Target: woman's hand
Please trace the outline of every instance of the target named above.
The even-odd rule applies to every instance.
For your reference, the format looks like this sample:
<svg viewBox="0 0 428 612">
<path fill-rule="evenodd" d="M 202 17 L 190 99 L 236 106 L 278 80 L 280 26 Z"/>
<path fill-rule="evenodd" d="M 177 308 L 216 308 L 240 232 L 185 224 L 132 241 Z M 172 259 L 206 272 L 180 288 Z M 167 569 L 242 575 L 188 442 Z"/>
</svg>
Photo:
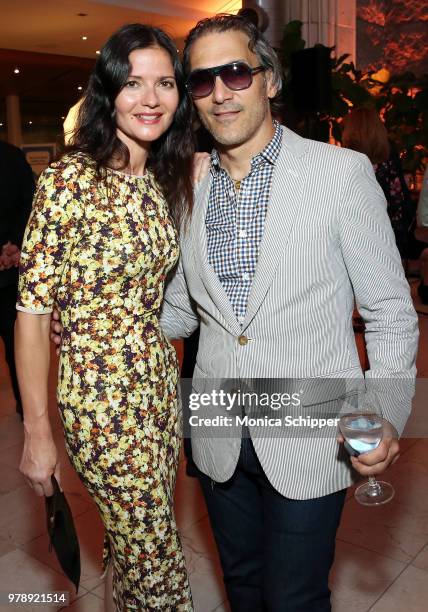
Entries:
<svg viewBox="0 0 428 612">
<path fill-rule="evenodd" d="M 59 485 L 60 481 L 60 467 L 57 450 L 49 428 L 45 427 L 39 432 L 25 430 L 25 436 L 24 447 L 21 459 L 20 468 L 21 473 L 26 477 L 30 485 L 38 496 L 49 496 L 53 495 L 53 489 L 51 481 L 51 475 L 54 474 Z"/>
<path fill-rule="evenodd" d="M 15 327 L 15 359 L 23 406 L 25 439 L 24 446 L 20 467 L 21 471 L 39 496 L 45 495 L 49 496 L 53 494 L 53 489 L 50 478 L 53 473 L 58 481 L 59 475 L 58 453 L 53 438 L 49 417 L 48 379 L 50 359 L 49 331 L 51 314 L 36 314 L 18 311 Z"/>
<path fill-rule="evenodd" d="M 210 168 L 211 158 L 210 154 L 202 152 L 200 153 L 195 153 L 193 162 L 192 177 L 192 182 L 194 187 L 197 187 L 202 180 L 206 177 L 208 173 Z"/>
<path fill-rule="evenodd" d="M 50 326 L 50 340 L 57 346 L 56 353 L 59 356 L 63 329 L 60 320 L 60 316 L 58 311 L 54 310 L 51 317 Z"/>
</svg>

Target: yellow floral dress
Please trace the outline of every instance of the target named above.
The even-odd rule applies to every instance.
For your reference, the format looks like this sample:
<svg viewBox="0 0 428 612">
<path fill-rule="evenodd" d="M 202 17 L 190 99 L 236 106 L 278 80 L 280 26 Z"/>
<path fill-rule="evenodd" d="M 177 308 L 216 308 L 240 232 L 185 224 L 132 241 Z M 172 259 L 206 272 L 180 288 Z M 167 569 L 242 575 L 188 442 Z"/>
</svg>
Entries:
<svg viewBox="0 0 428 612">
<path fill-rule="evenodd" d="M 181 434 L 181 417 L 177 395 L 178 372 L 175 351 L 163 334 L 158 318 L 166 276 L 177 260 L 179 251 L 176 233 L 169 217 L 167 206 L 150 173 L 138 177 L 111 170 L 98 182 L 95 177 L 95 165 L 86 155 L 72 154 L 55 163 L 43 173 L 40 179 L 22 250 L 17 309 L 33 313 L 50 313 L 55 306 L 60 312 L 64 331 L 60 358 L 57 400 L 64 427 L 67 451 L 74 466 L 99 508 L 106 530 L 105 560 L 112 559 L 114 598 L 118 611 L 191 611 L 192 605 L 185 564 L 173 514 L 173 497 Z"/>
</svg>

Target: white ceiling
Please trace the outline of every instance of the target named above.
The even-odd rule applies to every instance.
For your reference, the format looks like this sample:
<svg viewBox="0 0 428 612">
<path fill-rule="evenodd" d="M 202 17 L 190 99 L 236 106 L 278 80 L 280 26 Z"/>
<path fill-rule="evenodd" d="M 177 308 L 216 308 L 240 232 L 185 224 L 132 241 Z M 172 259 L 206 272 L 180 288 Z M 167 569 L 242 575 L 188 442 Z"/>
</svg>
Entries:
<svg viewBox="0 0 428 612">
<path fill-rule="evenodd" d="M 148 23 L 165 29 L 173 38 L 177 39 L 179 47 L 189 29 L 200 19 L 218 12 L 235 12 L 241 7 L 241 0 L 0 0 L 0 48 L 21 50 L 93 58 L 96 51 L 115 30 L 125 23 L 139 22 Z M 82 40 L 83 35 L 87 36 L 87 40 Z M 82 12 L 87 16 L 78 16 Z"/>
</svg>

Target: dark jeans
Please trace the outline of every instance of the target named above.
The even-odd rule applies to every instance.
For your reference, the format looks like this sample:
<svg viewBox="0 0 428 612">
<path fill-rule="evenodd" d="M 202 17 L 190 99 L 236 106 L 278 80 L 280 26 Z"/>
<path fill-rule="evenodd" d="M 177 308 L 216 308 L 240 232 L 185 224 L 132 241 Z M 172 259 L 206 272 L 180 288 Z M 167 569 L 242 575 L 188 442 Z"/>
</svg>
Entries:
<svg viewBox="0 0 428 612">
<path fill-rule="evenodd" d="M 21 402 L 16 372 L 14 356 L 14 327 L 16 316 L 16 305 L 17 289 L 16 285 L 12 285 L 5 287 L 0 287 L 0 335 L 4 343 L 5 349 L 5 356 L 9 369 L 14 395 L 19 409 Z"/>
<path fill-rule="evenodd" d="M 327 612 L 331 610 L 328 577 L 334 558 L 335 537 L 345 499 L 346 489 L 320 498 L 308 500 L 292 500 L 281 495 L 270 485 L 255 454 L 251 439 L 243 439 L 240 457 L 235 474 L 227 483 L 215 484 L 201 472 L 199 476 L 209 513 L 211 524 L 220 554 L 229 602 L 233 612 Z"/>
</svg>

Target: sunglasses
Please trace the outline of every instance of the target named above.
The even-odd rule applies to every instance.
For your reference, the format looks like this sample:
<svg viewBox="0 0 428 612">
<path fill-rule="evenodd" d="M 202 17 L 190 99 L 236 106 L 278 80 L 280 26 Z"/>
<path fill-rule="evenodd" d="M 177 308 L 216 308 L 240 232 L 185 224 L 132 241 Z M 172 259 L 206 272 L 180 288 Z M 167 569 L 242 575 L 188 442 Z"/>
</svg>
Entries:
<svg viewBox="0 0 428 612">
<path fill-rule="evenodd" d="M 251 86 L 253 79 L 253 75 L 265 70 L 264 66 L 259 66 L 252 68 L 243 62 L 237 61 L 231 63 L 211 68 L 196 70 L 190 73 L 186 85 L 189 92 L 193 98 L 201 98 L 210 95 L 214 89 L 216 76 L 219 76 L 228 89 L 235 91 L 247 89 Z"/>
</svg>

